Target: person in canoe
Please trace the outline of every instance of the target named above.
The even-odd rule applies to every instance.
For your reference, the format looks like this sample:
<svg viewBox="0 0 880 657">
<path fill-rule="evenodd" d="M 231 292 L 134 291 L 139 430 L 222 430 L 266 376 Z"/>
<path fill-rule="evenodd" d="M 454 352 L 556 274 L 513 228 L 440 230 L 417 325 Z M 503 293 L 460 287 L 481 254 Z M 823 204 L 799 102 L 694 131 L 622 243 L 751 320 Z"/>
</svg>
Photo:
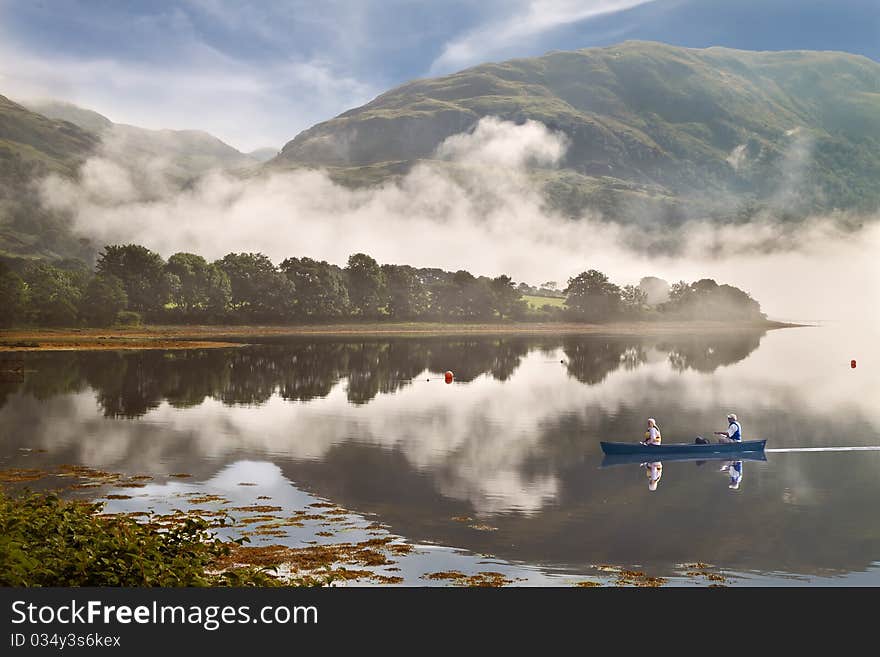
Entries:
<svg viewBox="0 0 880 657">
<path fill-rule="evenodd" d="M 660 445 L 662 438 L 658 427 L 654 418 L 650 418 L 647 420 L 648 424 L 648 429 L 645 434 L 645 439 L 640 443 L 646 445 Z"/>
<path fill-rule="evenodd" d="M 715 435 L 720 436 L 719 441 L 721 443 L 742 442 L 742 428 L 735 413 L 730 413 L 727 417 L 729 425 L 727 431 L 721 432 L 714 432 Z"/>
</svg>

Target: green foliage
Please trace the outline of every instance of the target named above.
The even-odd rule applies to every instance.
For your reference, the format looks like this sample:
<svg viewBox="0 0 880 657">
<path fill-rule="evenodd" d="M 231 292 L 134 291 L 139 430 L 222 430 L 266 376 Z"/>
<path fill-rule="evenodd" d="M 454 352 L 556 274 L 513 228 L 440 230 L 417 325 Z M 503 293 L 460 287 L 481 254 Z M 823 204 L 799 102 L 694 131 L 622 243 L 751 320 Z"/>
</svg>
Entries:
<svg viewBox="0 0 880 657">
<path fill-rule="evenodd" d="M 450 309 L 453 317 L 472 319 L 485 319 L 491 317 L 492 312 L 491 299 L 491 293 L 487 285 L 488 281 L 483 279 L 478 279 L 465 269 L 454 272 L 452 279 L 452 297 L 453 301 Z"/>
<path fill-rule="evenodd" d="M 564 291 L 566 298 L 567 312 L 573 318 L 585 321 L 606 321 L 616 316 L 620 310 L 622 293 L 618 286 L 610 282 L 607 276 L 601 272 L 592 269 L 569 279 L 568 285 Z"/>
<path fill-rule="evenodd" d="M 61 270 L 42 261 L 27 266 L 23 275 L 27 288 L 28 309 L 31 321 L 39 325 L 48 326 L 72 326 L 76 324 L 78 315 L 77 309 L 82 292 L 78 284 L 82 279 L 77 273 Z"/>
<path fill-rule="evenodd" d="M 373 319 L 379 316 L 379 310 L 383 293 L 384 283 L 383 273 L 377 262 L 371 257 L 362 253 L 357 253 L 349 257 L 347 266 L 345 270 L 351 304 L 355 315 L 359 317 Z"/>
<path fill-rule="evenodd" d="M 621 289 L 620 296 L 621 299 L 620 306 L 621 311 L 625 316 L 636 317 L 640 316 L 647 308 L 647 293 L 641 287 L 633 285 L 626 285 Z"/>
<path fill-rule="evenodd" d="M 161 528 L 125 517 L 98 515 L 103 505 L 61 500 L 58 496 L 31 493 L 12 495 L 0 491 L 0 586 L 154 586 L 267 585 L 275 582 L 264 573 L 253 571 L 236 571 L 220 574 L 210 572 L 216 561 L 230 554 L 230 546 L 218 540 L 211 530 L 212 525 L 203 520 L 188 518 Z"/>
<path fill-rule="evenodd" d="M 745 321 L 763 318 L 758 303 L 742 290 L 708 280 L 670 285 L 657 277 L 644 277 L 638 285 L 617 286 L 603 272 L 588 270 L 571 279 L 562 293 L 552 280 L 537 288 L 524 283 L 517 284 L 508 276 L 478 277 L 463 269 L 456 272 L 379 263 L 363 252 L 350 256 L 346 269 L 309 258 L 287 258 L 277 268 L 266 255 L 258 253 L 231 253 L 212 264 L 195 254 L 177 253 L 165 264 L 158 255 L 138 245 L 106 246 L 93 276 L 77 260 L 59 261 L 64 269 L 39 262 L 24 264 L 24 283 L 10 270 L 0 268 L 0 299 L 6 298 L 11 312 L 2 318 L 8 325 L 17 315 L 40 325 L 76 325 L 82 322 L 100 326 L 140 324 L 145 312 L 136 310 L 127 288 L 153 303 L 170 293 L 171 306 L 146 313 L 147 318 L 179 323 L 268 321 L 272 322 L 381 319 L 400 321 L 434 321 L 473 322 L 506 320 L 603 322 L 621 318 L 642 319 L 676 318 Z M 128 262 L 144 276 L 122 279 L 111 272 L 124 272 Z"/>
<path fill-rule="evenodd" d="M 139 326 L 142 322 L 142 317 L 139 312 L 125 310 L 118 313 L 116 320 L 118 325 L 125 326 Z"/>
<path fill-rule="evenodd" d="M 129 309 L 142 312 L 153 312 L 161 310 L 169 297 L 171 282 L 165 270 L 165 264 L 160 255 L 140 245 L 129 244 L 125 245 L 107 245 L 98 257 L 96 268 L 98 274 L 115 276 L 122 281 L 127 295 Z"/>
<path fill-rule="evenodd" d="M 292 314 L 296 289 L 292 281 L 278 270 L 267 256 L 257 253 L 230 253 L 214 264 L 228 277 L 231 289 L 231 305 L 237 312 L 240 317 L 254 320 L 277 319 L 284 319 Z"/>
<path fill-rule="evenodd" d="M 387 298 L 387 313 L 389 317 L 399 320 L 407 320 L 425 316 L 430 308 L 430 294 L 419 278 L 417 270 L 409 266 L 391 265 L 383 265 L 381 269 L 385 281 Z"/>
<path fill-rule="evenodd" d="M 691 284 L 681 281 L 672 285 L 668 301 L 660 306 L 661 310 L 668 315 L 688 319 L 735 321 L 760 320 L 765 318 L 758 303 L 746 292 L 730 285 L 718 285 L 713 279 L 702 279 Z"/>
<path fill-rule="evenodd" d="M 316 261 L 308 257 L 298 258 L 291 257 L 284 260 L 279 267 L 293 284 L 296 293 L 295 300 L 295 316 L 304 319 L 332 319 L 345 316 L 349 310 L 349 299 L 344 270 L 325 261 Z"/>
<path fill-rule="evenodd" d="M 176 253 L 169 258 L 166 269 L 172 280 L 171 299 L 184 313 L 195 313 L 199 315 L 221 315 L 232 299 L 230 277 L 216 264 L 210 264 L 201 256 L 189 253 Z"/>
<path fill-rule="evenodd" d="M 509 318 L 520 318 L 524 316 L 527 310 L 527 303 L 522 299 L 522 295 L 516 288 L 511 278 L 505 275 L 501 275 L 490 282 L 489 286 L 494 299 L 493 305 L 502 319 Z"/>
<path fill-rule="evenodd" d="M 20 276 L 8 268 L 4 263 L 0 262 L 0 307 L 2 311 L 0 315 L 0 326 L 12 326 L 24 319 L 27 305 L 27 288 Z"/>
<path fill-rule="evenodd" d="M 459 270 L 450 277 L 433 285 L 431 289 L 431 300 L 433 311 L 439 318 L 456 321 L 477 321 L 489 319 L 494 315 L 493 295 L 489 285 L 489 279 L 477 278 L 465 270 Z"/>
<path fill-rule="evenodd" d="M 87 323 L 94 326 L 110 326 L 115 322 L 119 313 L 125 309 L 128 303 L 128 298 L 122 281 L 117 276 L 100 274 L 93 277 L 87 286 L 80 301 L 79 313 L 81 318 Z"/>
</svg>

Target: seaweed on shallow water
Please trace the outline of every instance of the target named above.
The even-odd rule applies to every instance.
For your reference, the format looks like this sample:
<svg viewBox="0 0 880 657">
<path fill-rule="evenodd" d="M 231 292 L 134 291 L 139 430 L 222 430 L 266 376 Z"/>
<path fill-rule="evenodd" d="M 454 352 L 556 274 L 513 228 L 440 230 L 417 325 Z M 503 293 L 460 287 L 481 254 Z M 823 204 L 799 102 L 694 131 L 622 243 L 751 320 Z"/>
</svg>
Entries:
<svg viewBox="0 0 880 657">
<path fill-rule="evenodd" d="M 185 496 L 190 504 L 200 504 L 211 503 L 230 504 L 229 500 L 221 496 L 208 494 L 194 493 L 187 493 Z"/>
<path fill-rule="evenodd" d="M 482 572 L 471 575 L 467 575 L 458 571 L 442 571 L 423 575 L 424 579 L 439 581 L 447 580 L 457 586 L 476 587 L 501 587 L 512 583 L 513 580 L 509 579 L 502 573 L 490 571 Z"/>
<path fill-rule="evenodd" d="M 249 512 L 267 513 L 281 511 L 282 507 L 278 506 L 260 505 L 250 505 L 252 506 L 232 507 L 230 511 Z"/>
</svg>

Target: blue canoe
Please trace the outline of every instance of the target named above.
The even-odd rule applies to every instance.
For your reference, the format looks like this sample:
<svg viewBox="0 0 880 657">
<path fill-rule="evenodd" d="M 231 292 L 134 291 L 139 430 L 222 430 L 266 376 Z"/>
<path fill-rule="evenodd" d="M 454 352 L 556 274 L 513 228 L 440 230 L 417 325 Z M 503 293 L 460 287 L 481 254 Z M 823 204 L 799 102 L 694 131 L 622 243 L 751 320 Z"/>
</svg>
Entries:
<svg viewBox="0 0 880 657">
<path fill-rule="evenodd" d="M 652 454 L 623 454 L 605 455 L 599 467 L 606 468 L 620 465 L 641 464 L 652 462 L 695 462 L 699 464 L 711 461 L 767 461 L 764 451 L 759 452 L 742 452 L 722 454 L 715 453 L 691 454 L 664 454 L 659 458 Z"/>
<path fill-rule="evenodd" d="M 647 445 L 636 443 L 600 442 L 604 455 L 639 455 L 651 460 L 662 460 L 663 456 L 682 455 L 690 455 L 697 456 L 702 455 L 754 453 L 764 451 L 766 440 L 759 440 L 755 441 L 748 441 L 725 443 L 698 444 L 694 443 Z"/>
</svg>

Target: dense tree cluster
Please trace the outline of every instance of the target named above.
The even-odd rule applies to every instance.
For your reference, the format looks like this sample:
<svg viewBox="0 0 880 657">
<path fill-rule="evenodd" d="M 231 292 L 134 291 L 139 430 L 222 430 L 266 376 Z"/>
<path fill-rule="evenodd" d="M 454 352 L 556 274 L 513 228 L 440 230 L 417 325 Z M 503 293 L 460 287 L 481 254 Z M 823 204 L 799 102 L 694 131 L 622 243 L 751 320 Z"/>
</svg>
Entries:
<svg viewBox="0 0 880 657">
<path fill-rule="evenodd" d="M 668 312 L 687 319 L 728 319 L 732 317 L 762 317 L 759 303 L 741 289 L 725 284 L 720 285 L 711 279 L 702 279 L 691 284 L 681 281 L 672 285 L 669 294 L 669 299 L 663 306 Z"/>
<path fill-rule="evenodd" d="M 611 282 L 605 274 L 596 270 L 590 270 L 570 279 L 565 290 L 567 309 L 563 312 L 568 318 L 579 321 L 598 322 L 620 319 L 644 319 L 661 318 L 688 320 L 710 320 L 731 322 L 764 320 L 766 316 L 761 311 L 760 304 L 746 292 L 736 287 L 724 284 L 720 285 L 711 279 L 702 279 L 691 284 L 681 281 L 670 286 L 667 282 L 655 277 L 643 277 L 638 285 L 628 285 L 621 287 Z"/>
<path fill-rule="evenodd" d="M 174 253 L 166 262 L 160 255 L 136 244 L 105 246 L 92 272 L 77 262 L 31 262 L 14 271 L 0 262 L 0 325 L 74 326 L 83 324 L 99 326 L 140 321 L 168 323 L 375 321 L 441 321 L 564 320 L 590 322 L 667 317 L 689 319 L 749 320 L 763 318 L 758 303 L 742 290 L 706 279 L 690 284 L 680 282 L 670 286 L 663 280 L 647 276 L 637 285 L 617 286 L 604 273 L 591 269 L 571 278 L 563 291 L 551 280 L 536 288 L 502 275 L 491 279 L 462 270 L 454 272 L 392 264 L 381 265 L 364 253 L 352 254 L 344 268 L 305 257 L 289 257 L 277 265 L 261 253 L 231 253 L 212 263 L 193 253 Z M 523 296 L 534 291 L 538 297 L 564 297 L 565 305 L 530 307 Z"/>
</svg>

